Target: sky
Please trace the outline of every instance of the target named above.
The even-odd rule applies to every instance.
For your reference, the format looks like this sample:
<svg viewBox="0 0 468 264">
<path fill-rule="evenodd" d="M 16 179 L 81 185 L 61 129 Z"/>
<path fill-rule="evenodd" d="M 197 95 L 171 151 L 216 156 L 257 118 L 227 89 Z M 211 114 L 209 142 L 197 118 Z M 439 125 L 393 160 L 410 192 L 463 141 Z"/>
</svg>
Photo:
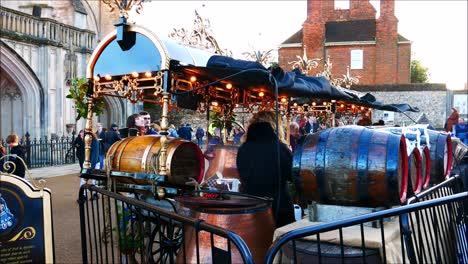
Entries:
<svg viewBox="0 0 468 264">
<path fill-rule="evenodd" d="M 306 0 L 282 1 L 173 1 L 146 0 L 143 4 L 143 9 L 140 14 L 132 13 L 130 19 L 151 29 L 161 36 L 167 36 L 176 28 L 193 29 L 194 9 L 199 12 L 202 17 L 210 20 L 212 34 L 217 40 L 221 48 L 232 50 L 235 58 L 245 59 L 241 52 L 262 51 L 277 49 L 278 45 L 300 29 L 306 18 Z M 398 19 L 398 33 L 412 41 L 412 58 L 421 61 L 423 65 L 429 69 L 429 81 L 435 83 L 446 83 L 449 89 L 462 89 L 467 81 L 468 63 L 467 24 L 468 1 L 464 0 L 449 1 L 445 0 L 421 1 L 395 0 L 395 12 Z M 379 1 L 371 0 L 377 11 L 379 14 Z M 344 3 L 339 1 L 339 5 Z"/>
</svg>

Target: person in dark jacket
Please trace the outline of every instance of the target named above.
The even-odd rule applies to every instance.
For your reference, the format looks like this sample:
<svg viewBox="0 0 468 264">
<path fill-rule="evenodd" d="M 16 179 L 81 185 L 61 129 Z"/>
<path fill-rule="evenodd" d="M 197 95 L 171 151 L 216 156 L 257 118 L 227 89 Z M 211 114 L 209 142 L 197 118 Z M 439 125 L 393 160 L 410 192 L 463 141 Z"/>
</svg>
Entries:
<svg viewBox="0 0 468 264">
<path fill-rule="evenodd" d="M 251 195 L 260 196 L 265 196 L 273 198 L 273 202 L 272 206 L 277 228 L 291 223 L 295 221 L 293 205 L 291 197 L 288 190 L 288 181 L 292 180 L 291 172 L 292 168 L 292 153 L 284 143 L 280 142 L 271 124 L 267 122 L 253 122 L 248 128 L 245 142 L 240 147 L 238 151 L 236 163 L 242 184 L 243 192 Z M 277 145 L 279 142 L 279 160 L 277 153 Z"/>
<path fill-rule="evenodd" d="M 196 137 L 198 146 L 201 147 L 203 143 L 203 140 L 205 133 L 203 129 L 204 128 L 198 127 L 196 131 Z"/>
<path fill-rule="evenodd" d="M 121 140 L 120 133 L 119 135 L 118 125 L 114 123 L 115 124 L 112 124 L 110 129 L 107 133 L 106 137 L 105 148 L 104 150 L 107 154 L 108 149 L 116 142 Z"/>
<path fill-rule="evenodd" d="M 13 174 L 23 178 L 25 177 L 25 167 L 24 162 L 26 162 L 26 150 L 23 146 L 19 145 L 19 139 L 18 135 L 14 134 L 9 134 L 6 139 L 6 143 L 10 148 L 10 157 L 8 157 L 8 160 L 14 162 L 16 168 L 12 168 L 6 172 L 10 173 L 14 173 Z"/>
<path fill-rule="evenodd" d="M 76 149 L 76 150 L 75 154 L 78 159 L 78 160 L 81 170 L 83 169 L 83 165 L 85 157 L 85 151 L 84 134 L 84 130 L 80 130 L 77 137 L 76 138 L 73 143 L 73 145 Z"/>
</svg>

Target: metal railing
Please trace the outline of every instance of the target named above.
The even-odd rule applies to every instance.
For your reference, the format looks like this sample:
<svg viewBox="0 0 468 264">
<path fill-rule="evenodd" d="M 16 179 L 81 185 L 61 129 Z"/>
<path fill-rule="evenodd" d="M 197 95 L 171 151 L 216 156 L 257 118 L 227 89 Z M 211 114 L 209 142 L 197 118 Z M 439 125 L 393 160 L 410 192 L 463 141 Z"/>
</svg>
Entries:
<svg viewBox="0 0 468 264">
<path fill-rule="evenodd" d="M 207 261 L 215 263 L 253 263 L 251 252 L 241 237 L 230 231 L 207 223 L 201 220 L 174 213 L 176 207 L 167 200 L 158 200 L 158 206 L 147 203 L 99 188 L 93 185 L 84 184 L 80 189 L 79 201 L 82 256 L 82 263 L 207 263 Z M 209 237 L 209 239 L 199 239 L 202 237 Z M 95 200 L 87 200 L 91 196 Z"/>
<path fill-rule="evenodd" d="M 25 147 L 26 151 L 26 157 L 25 161 L 29 169 L 30 168 L 38 168 L 59 165 L 73 164 L 77 162 L 75 155 L 76 150 L 73 145 L 75 138 L 75 132 L 73 131 L 71 137 L 57 136 L 31 139 L 28 132 L 20 141 L 19 144 Z M 6 147 L 7 154 L 9 150 L 4 139 L 0 139 L 1 144 Z"/>
<path fill-rule="evenodd" d="M 468 192 L 462 192 L 462 185 L 460 177 L 456 176 L 410 199 L 410 204 L 399 207 L 364 215 L 314 226 L 309 226 L 287 232 L 277 239 L 270 248 L 265 258 L 266 263 L 357 263 L 468 263 L 468 233 L 467 229 L 468 219 L 467 214 Z"/>
</svg>

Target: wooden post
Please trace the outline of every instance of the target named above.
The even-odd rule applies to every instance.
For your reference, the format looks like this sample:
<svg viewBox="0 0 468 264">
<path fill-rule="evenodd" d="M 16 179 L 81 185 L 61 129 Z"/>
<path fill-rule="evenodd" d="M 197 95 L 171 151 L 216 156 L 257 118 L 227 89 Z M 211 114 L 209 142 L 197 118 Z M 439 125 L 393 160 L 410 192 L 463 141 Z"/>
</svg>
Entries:
<svg viewBox="0 0 468 264">
<path fill-rule="evenodd" d="M 91 165 L 90 159 L 91 157 L 91 148 L 92 136 L 93 135 L 89 134 L 93 132 L 93 120 L 92 122 L 93 113 L 92 108 L 93 110 L 93 98 L 89 98 L 88 111 L 86 124 L 85 129 L 85 136 L 84 140 L 85 146 L 85 159 L 83 167 L 85 169 L 90 169 Z"/>
<path fill-rule="evenodd" d="M 162 93 L 163 97 L 162 96 L 163 104 L 161 122 L 161 130 L 160 134 L 161 136 L 160 141 L 161 147 L 159 159 L 159 174 L 164 176 L 167 175 L 167 168 L 166 164 L 167 158 L 167 151 L 168 119 L 168 113 L 169 97 L 169 93 L 166 91 Z"/>
</svg>

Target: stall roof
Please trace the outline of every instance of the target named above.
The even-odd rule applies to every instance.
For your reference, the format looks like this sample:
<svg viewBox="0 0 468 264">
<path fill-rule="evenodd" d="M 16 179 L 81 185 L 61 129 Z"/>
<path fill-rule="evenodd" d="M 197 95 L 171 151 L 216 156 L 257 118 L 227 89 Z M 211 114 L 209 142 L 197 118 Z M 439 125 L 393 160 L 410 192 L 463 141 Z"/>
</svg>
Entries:
<svg viewBox="0 0 468 264">
<path fill-rule="evenodd" d="M 385 104 L 378 102 L 374 96 L 368 93 L 362 96 L 357 92 L 349 91 L 343 88 L 332 86 L 326 78 L 322 77 L 314 77 L 303 75 L 299 71 L 287 72 L 278 67 L 271 70 L 267 69 L 258 62 L 238 60 L 229 57 L 214 55 L 208 61 L 206 67 L 188 66 L 176 66 L 171 70 L 183 72 L 187 74 L 194 74 L 202 78 L 213 81 L 220 80 L 225 80 L 242 89 L 246 89 L 255 91 L 260 90 L 269 93 L 270 96 L 274 96 L 274 81 L 277 84 L 280 97 L 297 97 L 315 99 L 321 99 L 338 100 L 374 108 L 375 109 L 399 112 L 412 111 L 418 113 L 419 109 L 412 107 L 407 104 Z"/>
</svg>

